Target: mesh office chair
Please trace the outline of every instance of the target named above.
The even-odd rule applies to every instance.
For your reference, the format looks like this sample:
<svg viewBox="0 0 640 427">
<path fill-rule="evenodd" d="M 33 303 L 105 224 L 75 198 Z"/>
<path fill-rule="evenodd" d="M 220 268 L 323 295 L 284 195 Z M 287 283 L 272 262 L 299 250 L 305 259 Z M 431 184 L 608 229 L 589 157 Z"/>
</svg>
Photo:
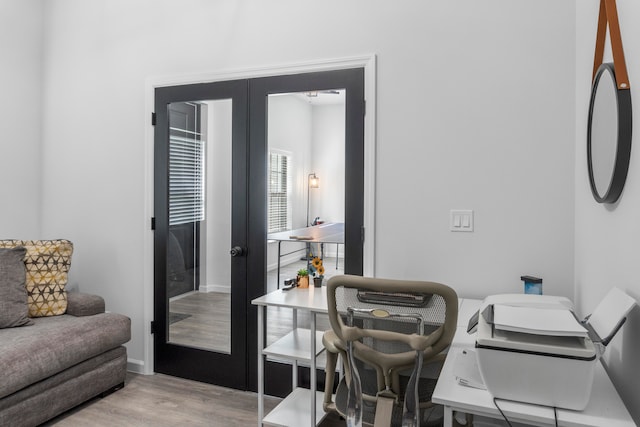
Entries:
<svg viewBox="0 0 640 427">
<path fill-rule="evenodd" d="M 332 329 L 324 333 L 323 343 L 327 349 L 327 359 L 324 407 L 326 412 L 335 411 L 346 418 L 349 426 L 371 425 L 377 426 L 416 426 L 437 425 L 442 419 L 442 408 L 429 402 L 445 356 L 443 352 L 450 344 L 456 329 L 458 308 L 457 293 L 447 285 L 431 282 L 390 280 L 345 275 L 332 277 L 327 284 L 328 313 Z M 344 362 L 345 374 L 338 386 L 335 402 L 331 399 L 338 353 Z"/>
</svg>

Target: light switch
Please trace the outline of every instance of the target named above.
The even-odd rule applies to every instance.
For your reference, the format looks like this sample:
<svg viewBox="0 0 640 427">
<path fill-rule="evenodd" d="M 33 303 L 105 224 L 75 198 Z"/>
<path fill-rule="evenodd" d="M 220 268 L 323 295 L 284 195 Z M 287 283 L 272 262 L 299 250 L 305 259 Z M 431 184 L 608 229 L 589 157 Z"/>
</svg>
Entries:
<svg viewBox="0 0 640 427">
<path fill-rule="evenodd" d="M 472 232 L 474 227 L 473 214 L 473 210 L 450 210 L 450 231 Z"/>
</svg>

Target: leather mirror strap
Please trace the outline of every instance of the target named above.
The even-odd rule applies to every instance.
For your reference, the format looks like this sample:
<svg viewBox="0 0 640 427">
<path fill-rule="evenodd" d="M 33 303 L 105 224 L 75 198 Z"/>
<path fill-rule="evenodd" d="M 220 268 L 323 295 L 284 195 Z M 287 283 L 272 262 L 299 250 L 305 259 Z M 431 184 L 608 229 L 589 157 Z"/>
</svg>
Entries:
<svg viewBox="0 0 640 427">
<path fill-rule="evenodd" d="M 594 66 L 592 79 L 594 79 L 598 68 L 602 64 L 604 51 L 604 45 L 606 37 L 606 29 L 608 23 L 612 50 L 613 59 L 618 89 L 628 89 L 630 88 L 623 48 L 615 0 L 600 0 L 600 6 L 597 31 L 594 59 Z"/>
<path fill-rule="evenodd" d="M 619 89 L 629 89 L 629 82 L 624 54 L 619 24 L 616 4 L 614 0 L 605 0 L 607 19 L 609 26 L 609 30 L 612 47 L 617 84 Z"/>
<path fill-rule="evenodd" d="M 598 68 L 602 64 L 603 60 L 604 52 L 604 48 L 606 36 L 607 20 L 605 4 L 605 0 L 600 0 L 600 5 L 599 10 L 595 49 L 593 69 L 592 78 L 592 82 L 594 81 Z"/>
</svg>

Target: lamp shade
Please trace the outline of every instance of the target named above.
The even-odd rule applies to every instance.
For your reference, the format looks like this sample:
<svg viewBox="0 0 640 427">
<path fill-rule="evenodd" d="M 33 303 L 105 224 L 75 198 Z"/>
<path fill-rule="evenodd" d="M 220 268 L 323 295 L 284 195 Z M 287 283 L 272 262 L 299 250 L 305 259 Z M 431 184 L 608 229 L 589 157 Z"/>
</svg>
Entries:
<svg viewBox="0 0 640 427">
<path fill-rule="evenodd" d="M 312 188 L 319 188 L 319 179 L 314 172 L 309 178 L 309 187 Z"/>
</svg>

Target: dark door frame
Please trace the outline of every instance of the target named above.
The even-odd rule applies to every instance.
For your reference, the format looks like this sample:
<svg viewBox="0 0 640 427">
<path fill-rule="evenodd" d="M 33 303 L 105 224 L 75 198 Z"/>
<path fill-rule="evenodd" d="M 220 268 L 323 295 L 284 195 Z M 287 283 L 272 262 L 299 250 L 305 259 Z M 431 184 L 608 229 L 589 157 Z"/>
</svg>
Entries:
<svg viewBox="0 0 640 427">
<path fill-rule="evenodd" d="M 366 109 L 364 137 L 365 141 L 365 169 L 364 186 L 365 192 L 364 201 L 365 205 L 364 220 L 366 231 L 363 266 L 365 275 L 374 276 L 375 270 L 373 262 L 375 255 L 375 188 L 376 102 L 376 78 L 377 59 L 375 55 L 364 55 L 346 58 L 251 69 L 241 69 L 220 73 L 204 73 L 199 75 L 151 77 L 145 81 L 145 116 L 151 118 L 154 111 L 155 89 L 175 85 L 184 85 L 255 78 L 302 73 L 342 70 L 357 68 L 364 68 Z M 149 195 L 145 203 L 145 222 L 152 225 L 146 229 L 143 257 L 145 266 L 143 275 L 144 289 L 144 307 L 142 319 L 144 331 L 143 360 L 130 359 L 130 367 L 133 371 L 148 374 L 155 372 L 154 361 L 154 340 L 152 332 L 152 322 L 154 318 L 154 264 L 153 221 L 149 222 L 149 218 L 153 217 L 155 203 L 153 198 L 154 176 L 153 160 L 154 156 L 154 135 L 153 120 L 148 120 L 145 135 L 145 157 L 147 161 L 145 177 L 145 194 Z M 255 376 L 251 371 L 249 380 L 252 384 L 251 389 L 255 389 Z M 256 347 L 250 342 L 251 350 Z M 257 368 L 257 355 L 254 363 Z"/>
</svg>

